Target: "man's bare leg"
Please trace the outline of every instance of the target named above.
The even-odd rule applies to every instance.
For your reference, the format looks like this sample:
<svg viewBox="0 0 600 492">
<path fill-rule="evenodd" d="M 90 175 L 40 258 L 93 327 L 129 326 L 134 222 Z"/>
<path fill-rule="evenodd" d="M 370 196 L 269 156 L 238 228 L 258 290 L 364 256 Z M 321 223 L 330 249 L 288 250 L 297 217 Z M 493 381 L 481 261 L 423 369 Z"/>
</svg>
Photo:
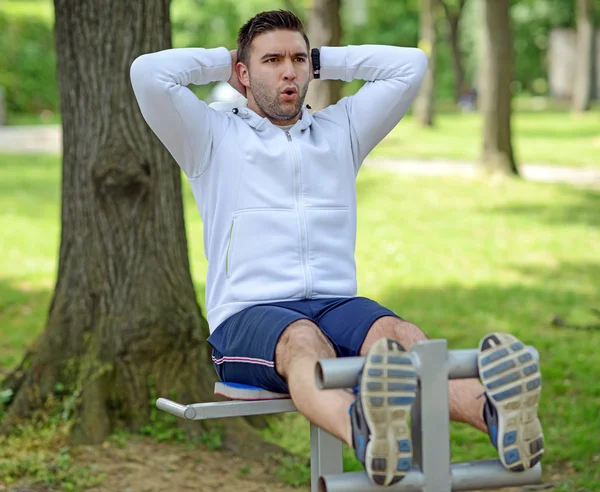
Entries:
<svg viewBox="0 0 600 492">
<path fill-rule="evenodd" d="M 485 390 L 477 379 L 449 380 L 449 407 L 451 420 L 466 423 L 482 431 L 487 433 L 487 427 L 483 418 L 483 411 L 485 400 L 482 396 Z M 427 340 L 425 333 L 414 324 L 391 316 L 385 316 L 380 318 L 373 324 L 366 337 L 360 350 L 360 355 L 366 355 L 374 343 L 381 338 L 385 338 L 395 340 L 408 350 L 410 346 L 420 341 Z"/>
<path fill-rule="evenodd" d="M 335 358 L 336 354 L 330 342 L 317 326 L 308 320 L 304 319 L 295 322 L 288 326 L 281 336 L 277 345 L 275 359 L 277 372 L 287 381 L 291 397 L 298 410 L 311 422 L 352 446 L 351 427 L 349 413 L 349 408 L 355 398 L 352 394 L 342 389 L 330 390 L 318 390 L 315 381 L 315 368 L 318 360 L 328 358 Z"/>
<path fill-rule="evenodd" d="M 359 399 L 345 390 L 318 390 L 315 381 L 315 366 L 319 359 L 336 357 L 335 352 L 329 341 L 316 325 L 307 320 L 299 320 L 286 328 L 277 344 L 275 362 L 276 370 L 287 382 L 291 396 L 299 411 L 313 423 L 342 440 L 354 448 L 358 459 L 364 466 L 371 481 L 380 485 L 390 485 L 401 480 L 411 468 L 410 430 L 407 424 L 411 406 L 417 389 L 417 379 L 410 358 L 404 356 L 402 348 L 393 340 L 381 340 L 372 348 L 361 377 Z"/>
</svg>

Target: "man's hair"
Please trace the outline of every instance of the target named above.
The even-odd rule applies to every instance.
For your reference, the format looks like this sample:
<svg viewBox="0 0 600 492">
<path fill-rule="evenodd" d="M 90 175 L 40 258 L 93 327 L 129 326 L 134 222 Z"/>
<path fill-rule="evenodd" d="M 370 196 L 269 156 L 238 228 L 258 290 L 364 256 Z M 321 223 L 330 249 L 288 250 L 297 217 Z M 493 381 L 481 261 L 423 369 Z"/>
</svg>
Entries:
<svg viewBox="0 0 600 492">
<path fill-rule="evenodd" d="M 307 45 L 307 49 L 310 50 L 310 45 L 309 40 L 304 30 L 302 22 L 293 12 L 284 10 L 274 10 L 259 13 L 244 24 L 239 31 L 237 42 L 238 48 L 237 55 L 238 61 L 248 65 L 250 57 L 251 45 L 254 38 L 263 33 L 278 30 L 288 30 L 298 32 L 302 34 Z"/>
</svg>

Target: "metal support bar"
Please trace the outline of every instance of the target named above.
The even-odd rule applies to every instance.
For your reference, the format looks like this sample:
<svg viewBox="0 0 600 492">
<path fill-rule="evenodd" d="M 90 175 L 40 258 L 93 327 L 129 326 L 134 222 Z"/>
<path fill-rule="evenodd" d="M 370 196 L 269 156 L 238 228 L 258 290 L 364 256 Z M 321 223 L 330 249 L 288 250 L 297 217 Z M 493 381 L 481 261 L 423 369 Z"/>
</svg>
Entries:
<svg viewBox="0 0 600 492">
<path fill-rule="evenodd" d="M 445 489 L 453 492 L 464 491 L 471 491 L 494 488 L 524 486 L 539 483 L 542 475 L 542 469 L 539 463 L 534 467 L 524 472 L 517 473 L 506 470 L 499 460 L 484 460 L 475 462 L 455 463 L 451 464 L 451 489 Z M 335 475 L 322 476 L 319 492 L 382 492 L 381 486 L 370 483 L 366 472 L 354 472 Z M 417 470 L 411 470 L 399 483 L 384 489 L 390 492 L 419 492 L 425 489 L 425 475 Z"/>
<path fill-rule="evenodd" d="M 383 490 L 392 492 L 418 492 L 422 491 L 425 483 L 425 477 L 419 470 L 412 470 L 397 484 L 383 488 L 379 485 L 371 483 L 367 476 L 366 472 L 352 472 L 335 475 L 329 475 L 321 477 L 319 492 L 382 492 Z"/>
<path fill-rule="evenodd" d="M 330 475 L 341 474 L 343 470 L 342 442 L 322 429 L 311 423 L 310 426 L 310 443 L 311 455 L 310 459 L 311 465 L 311 492 L 319 492 L 319 480 L 322 475 Z"/>
<path fill-rule="evenodd" d="M 197 420 L 221 418 L 255 415 L 270 414 L 296 411 L 296 408 L 291 399 L 266 400 L 250 401 L 227 401 L 219 402 L 199 403 L 187 405 L 183 405 L 164 398 L 159 398 L 155 404 L 158 408 L 179 417 L 191 420 Z"/>
<path fill-rule="evenodd" d="M 418 411 L 420 416 L 417 420 L 417 424 L 413 426 L 412 442 L 418 441 L 415 455 L 415 460 L 425 475 L 425 485 L 422 492 L 451 492 L 450 457 L 449 404 L 447 353 L 447 340 L 434 340 L 413 345 L 410 349 L 419 378 L 419 408 L 411 414 L 412 419 Z"/>
<path fill-rule="evenodd" d="M 349 357 L 347 358 L 325 359 L 318 361 L 316 368 L 316 385 L 321 389 L 351 388 L 358 385 L 360 372 L 364 364 L 364 357 Z M 477 358 L 478 350 L 476 349 L 447 350 L 448 368 L 448 379 L 453 379 L 478 378 Z M 525 347 L 530 351 L 536 360 L 539 360 L 539 352 L 532 346 Z M 417 345 L 430 342 L 421 342 Z"/>
<path fill-rule="evenodd" d="M 500 460 L 484 460 L 472 462 L 454 463 L 451 465 L 452 487 L 452 491 L 472 491 L 484 489 L 523 486 L 541 483 L 542 473 L 542 467 L 540 463 L 536 464 L 534 467 L 523 472 L 512 472 L 504 468 Z"/>
</svg>

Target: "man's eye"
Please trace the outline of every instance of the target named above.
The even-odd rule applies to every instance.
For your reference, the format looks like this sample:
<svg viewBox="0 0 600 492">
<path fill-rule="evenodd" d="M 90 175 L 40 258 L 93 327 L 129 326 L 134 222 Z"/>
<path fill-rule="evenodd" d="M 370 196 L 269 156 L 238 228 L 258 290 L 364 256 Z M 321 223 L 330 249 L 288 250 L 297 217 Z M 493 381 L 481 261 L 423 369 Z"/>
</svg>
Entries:
<svg viewBox="0 0 600 492">
<path fill-rule="evenodd" d="M 276 62 L 277 60 L 277 58 L 271 58 L 266 61 L 268 62 Z"/>
<path fill-rule="evenodd" d="M 299 57 L 295 59 L 297 60 L 296 61 L 303 63 L 305 62 L 305 58 Z"/>
</svg>

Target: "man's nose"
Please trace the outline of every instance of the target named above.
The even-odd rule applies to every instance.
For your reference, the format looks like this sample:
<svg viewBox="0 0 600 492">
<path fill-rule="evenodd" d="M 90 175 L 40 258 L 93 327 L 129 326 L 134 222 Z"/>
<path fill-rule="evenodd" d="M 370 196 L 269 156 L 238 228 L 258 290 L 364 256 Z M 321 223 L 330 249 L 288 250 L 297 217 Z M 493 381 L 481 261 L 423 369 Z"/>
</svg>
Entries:
<svg viewBox="0 0 600 492">
<path fill-rule="evenodd" d="M 295 68 L 293 63 L 290 59 L 286 59 L 283 69 L 284 69 L 283 74 L 283 78 L 286 80 L 293 80 L 296 76 Z"/>
</svg>

